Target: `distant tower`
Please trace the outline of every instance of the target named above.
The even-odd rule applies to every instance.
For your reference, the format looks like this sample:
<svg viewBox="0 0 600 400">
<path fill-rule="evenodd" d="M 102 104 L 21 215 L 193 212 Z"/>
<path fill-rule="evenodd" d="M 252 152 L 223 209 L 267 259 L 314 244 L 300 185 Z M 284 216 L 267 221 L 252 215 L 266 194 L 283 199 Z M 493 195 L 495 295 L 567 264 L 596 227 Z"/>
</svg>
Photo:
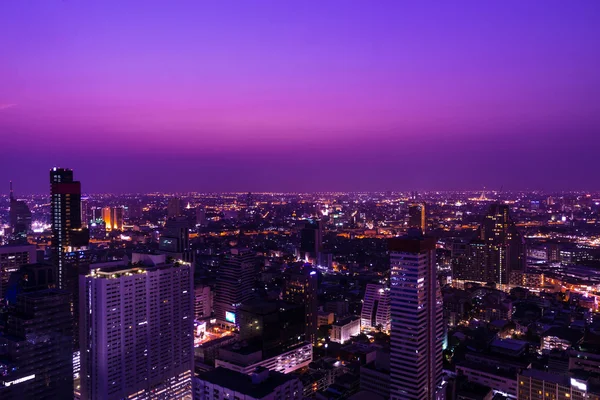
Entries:
<svg viewBox="0 0 600 400">
<path fill-rule="evenodd" d="M 317 219 L 309 219 L 304 222 L 304 226 L 300 231 L 300 248 L 301 256 L 316 262 L 318 260 L 319 254 L 322 250 L 323 225 L 321 220 Z"/>
<path fill-rule="evenodd" d="M 119 231 L 123 230 L 124 216 L 124 209 L 121 207 L 105 207 L 102 211 L 103 219 L 105 226 L 106 231 L 114 230 L 119 230 Z"/>
<path fill-rule="evenodd" d="M 478 230 L 477 238 L 469 243 L 466 257 L 455 263 L 455 269 L 453 274 L 456 279 L 484 282 L 491 282 L 504 285 L 509 283 L 511 271 L 524 271 L 526 260 L 526 248 L 524 238 L 518 230 L 510 215 L 509 206 L 499 204 L 491 204 Z"/>
<path fill-rule="evenodd" d="M 9 216 L 9 221 L 13 238 L 18 241 L 26 241 L 26 237 L 31 228 L 32 215 L 30 209 L 25 201 L 15 199 L 12 185 L 12 181 L 10 181 L 10 194 L 9 199 L 10 203 Z"/>
<path fill-rule="evenodd" d="M 442 299 L 439 284 L 436 278 L 435 238 L 418 235 L 414 235 L 389 240 L 391 271 L 391 400 L 431 400 L 444 399 L 442 384 L 442 356 L 444 333 Z"/>
<path fill-rule="evenodd" d="M 220 266 L 218 270 L 214 304 L 215 317 L 220 324 L 231 326 L 237 326 L 236 314 L 238 305 L 254 298 L 253 285 L 254 287 L 256 255 L 248 249 L 232 249 Z"/>
<path fill-rule="evenodd" d="M 423 233 L 425 233 L 426 227 L 426 209 L 424 203 L 417 203 L 409 205 L 409 228 L 418 229 Z"/>
<path fill-rule="evenodd" d="M 165 225 L 165 229 L 159 239 L 159 252 L 175 259 L 179 259 L 191 263 L 194 261 L 193 253 L 190 246 L 189 237 L 189 223 L 185 217 L 176 217 L 168 220 Z"/>
<path fill-rule="evenodd" d="M 292 303 L 303 305 L 305 309 L 305 318 L 306 330 L 305 335 L 306 341 L 316 344 L 317 340 L 318 320 L 318 276 L 316 270 L 312 269 L 310 265 L 306 265 L 302 268 L 293 269 L 289 274 L 286 274 L 285 288 L 283 294 L 283 300 Z"/>
<path fill-rule="evenodd" d="M 173 218 L 181 215 L 181 199 L 178 197 L 173 197 L 169 199 L 167 207 L 167 217 L 169 218 Z"/>
<path fill-rule="evenodd" d="M 76 250 L 87 247 L 89 243 L 89 234 L 87 230 L 82 229 L 81 214 L 81 182 L 73 180 L 73 171 L 69 169 L 58 168 L 54 167 L 50 172 L 51 200 L 52 244 L 53 255 L 58 272 L 58 284 L 59 288 L 67 288 L 73 291 L 74 288 L 68 286 L 67 277 L 67 271 L 65 271 L 67 254 Z"/>
</svg>

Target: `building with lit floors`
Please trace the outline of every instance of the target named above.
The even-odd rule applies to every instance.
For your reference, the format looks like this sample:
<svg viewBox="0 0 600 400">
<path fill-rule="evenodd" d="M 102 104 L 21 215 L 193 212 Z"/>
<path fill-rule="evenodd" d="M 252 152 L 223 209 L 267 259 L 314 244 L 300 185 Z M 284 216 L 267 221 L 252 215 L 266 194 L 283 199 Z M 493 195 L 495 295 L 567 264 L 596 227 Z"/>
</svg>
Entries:
<svg viewBox="0 0 600 400">
<path fill-rule="evenodd" d="M 386 332 L 390 330 L 390 290 L 379 284 L 367 284 L 361 312 L 361 329 L 370 331 L 379 329 Z"/>
<path fill-rule="evenodd" d="M 215 317 L 218 323 L 225 326 L 233 327 L 237 326 L 236 316 L 237 308 L 241 304 L 254 298 L 254 288 L 256 256 L 253 252 L 247 249 L 232 249 L 226 256 L 219 267 L 215 291 L 214 304 Z"/>
<path fill-rule="evenodd" d="M 283 293 L 283 300 L 292 303 L 302 305 L 305 310 L 305 339 L 315 345 L 317 340 L 318 320 L 318 273 L 308 264 L 301 267 L 293 268 L 285 273 L 285 285 Z"/>
<path fill-rule="evenodd" d="M 434 238 L 421 235 L 418 231 L 410 231 L 408 236 L 390 239 L 388 243 L 391 267 L 390 287 L 391 307 L 391 334 L 390 367 L 391 385 L 390 392 L 392 400 L 407 400 L 444 399 L 445 388 L 442 376 L 442 349 L 444 337 L 442 297 L 436 276 L 435 249 L 436 242 Z"/>
<path fill-rule="evenodd" d="M 35 245 L 8 245 L 4 246 L 0 246 L 0 300 L 5 298 L 7 288 L 10 276 L 14 272 L 18 271 L 21 266 L 36 262 L 36 249 Z"/>
<path fill-rule="evenodd" d="M 300 232 L 300 257 L 306 261 L 316 263 L 322 250 L 323 226 L 323 222 L 318 219 L 308 219 L 304 221 L 304 225 Z"/>
<path fill-rule="evenodd" d="M 193 325 L 194 313 L 193 268 L 189 263 L 166 264 L 164 255 L 160 257 L 133 254 L 132 265 L 112 266 L 90 270 L 89 274 L 80 276 L 81 313 L 83 317 L 80 325 L 81 359 L 81 399 L 192 399 L 193 357 Z"/>
<path fill-rule="evenodd" d="M 87 248 L 89 241 L 89 231 L 82 228 L 81 213 L 81 182 L 73 180 L 73 171 L 69 169 L 58 168 L 54 167 L 50 172 L 51 202 L 52 244 L 53 259 L 58 271 L 58 287 L 72 292 L 76 292 L 77 273 L 73 274 L 67 271 L 66 254 Z"/>
<path fill-rule="evenodd" d="M 332 342 L 343 344 L 348 341 L 354 336 L 360 335 L 361 329 L 360 318 L 356 317 L 349 317 L 332 324 L 331 334 L 330 338 Z"/>
<path fill-rule="evenodd" d="M 50 267 L 43 265 L 28 265 L 12 275 L 11 282 L 15 287 L 9 290 L 15 295 L 7 311 L 5 323 L 0 332 L 0 398 L 4 400 L 48 400 L 73 398 L 72 332 L 71 297 L 68 292 L 57 289 L 47 289 L 56 279 L 47 273 Z"/>
<path fill-rule="evenodd" d="M 465 250 L 453 258 L 453 279 L 464 281 L 472 281 L 486 283 L 492 282 L 501 285 L 509 285 L 511 276 L 515 272 L 524 271 L 526 264 L 526 248 L 524 238 L 519 231 L 511 217 L 509 207 L 502 204 L 491 204 L 477 232 L 477 236 L 466 245 Z"/>
</svg>

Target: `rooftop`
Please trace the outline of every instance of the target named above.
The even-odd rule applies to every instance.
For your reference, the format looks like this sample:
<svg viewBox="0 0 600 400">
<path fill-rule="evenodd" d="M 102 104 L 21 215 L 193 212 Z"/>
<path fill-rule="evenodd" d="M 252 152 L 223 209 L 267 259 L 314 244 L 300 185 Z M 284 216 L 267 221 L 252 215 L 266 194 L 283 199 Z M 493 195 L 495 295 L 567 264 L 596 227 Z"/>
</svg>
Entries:
<svg viewBox="0 0 600 400">
<path fill-rule="evenodd" d="M 221 367 L 214 369 L 214 370 L 202 373 L 198 375 L 198 379 L 256 398 L 262 398 L 273 392 L 276 388 L 292 380 L 299 379 L 291 375 L 287 375 L 274 371 L 270 371 L 266 379 L 259 383 L 253 383 L 252 376 L 241 373 Z"/>
</svg>

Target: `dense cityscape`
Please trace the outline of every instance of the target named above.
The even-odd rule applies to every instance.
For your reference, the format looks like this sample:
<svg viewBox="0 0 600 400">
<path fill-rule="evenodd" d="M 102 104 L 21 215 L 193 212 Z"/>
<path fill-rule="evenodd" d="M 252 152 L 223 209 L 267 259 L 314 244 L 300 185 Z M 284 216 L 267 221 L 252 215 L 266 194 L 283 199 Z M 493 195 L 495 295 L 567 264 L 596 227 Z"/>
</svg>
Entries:
<svg viewBox="0 0 600 400">
<path fill-rule="evenodd" d="M 49 173 L 50 194 L 22 197 L 16 181 L 1 201 L 0 292 L 3 301 L 0 322 L 0 398 L 5 399 L 122 399 L 171 398 L 194 399 L 479 399 L 600 399 L 600 318 L 597 310 L 600 293 L 600 192 L 531 193 L 484 190 L 471 192 L 289 193 L 211 193 L 85 194 L 94 186 L 77 180 L 75 170 L 53 167 Z"/>
</svg>

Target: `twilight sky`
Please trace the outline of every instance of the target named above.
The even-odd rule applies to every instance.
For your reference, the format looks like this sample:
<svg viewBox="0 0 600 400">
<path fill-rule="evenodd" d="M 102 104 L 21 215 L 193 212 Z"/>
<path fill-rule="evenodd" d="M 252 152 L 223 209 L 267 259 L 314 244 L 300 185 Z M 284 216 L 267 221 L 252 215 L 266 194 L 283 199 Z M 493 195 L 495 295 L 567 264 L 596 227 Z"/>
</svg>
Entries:
<svg viewBox="0 0 600 400">
<path fill-rule="evenodd" d="M 0 192 L 11 178 L 18 193 L 45 193 L 48 189 L 48 169 L 54 165 L 73 168 L 85 192 L 193 191 L 273 191 L 478 189 L 484 186 L 509 189 L 600 189 L 600 0 L 491 1 L 309 0 L 142 1 L 0 0 L 0 149 L 4 167 L 0 169 Z"/>
</svg>

